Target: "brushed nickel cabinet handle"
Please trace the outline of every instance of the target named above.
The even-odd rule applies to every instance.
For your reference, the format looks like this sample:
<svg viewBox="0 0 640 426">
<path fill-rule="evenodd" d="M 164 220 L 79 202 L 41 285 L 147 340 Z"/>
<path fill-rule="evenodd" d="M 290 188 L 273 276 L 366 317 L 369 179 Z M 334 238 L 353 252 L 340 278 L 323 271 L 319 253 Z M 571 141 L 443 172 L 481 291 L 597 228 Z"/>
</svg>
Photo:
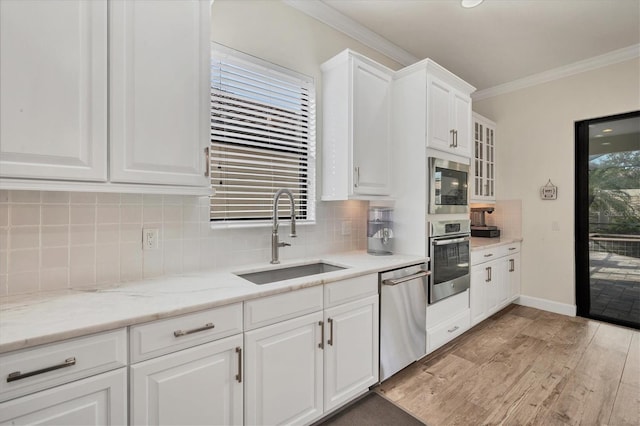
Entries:
<svg viewBox="0 0 640 426">
<path fill-rule="evenodd" d="M 359 187 L 360 177 L 360 167 L 355 167 L 355 171 L 356 179 L 355 177 L 354 187 Z"/>
<path fill-rule="evenodd" d="M 490 282 L 491 280 L 491 267 L 486 267 L 485 269 L 487 273 L 487 279 L 486 277 L 485 282 Z"/>
<path fill-rule="evenodd" d="M 491 253 L 487 254 L 484 255 L 485 258 L 491 257 L 494 255 Z"/>
<path fill-rule="evenodd" d="M 455 130 L 453 129 L 450 130 L 451 138 L 451 142 L 450 147 L 455 147 Z"/>
<path fill-rule="evenodd" d="M 320 342 L 318 345 L 318 346 L 320 349 L 324 349 L 324 323 L 323 321 L 319 321 L 318 324 L 321 328 L 321 337 Z"/>
<path fill-rule="evenodd" d="M 458 147 L 458 131 L 456 130 L 454 130 L 454 147 Z"/>
<path fill-rule="evenodd" d="M 240 347 L 236 347 L 235 351 L 238 355 L 238 372 L 235 377 L 238 382 L 242 384 L 242 348 Z"/>
<path fill-rule="evenodd" d="M 453 328 L 446 330 L 449 332 L 447 333 L 452 333 L 459 329 L 459 326 L 455 326 Z"/>
<path fill-rule="evenodd" d="M 511 251 L 516 250 L 516 247 L 511 247 L 507 250 Z"/>
<path fill-rule="evenodd" d="M 205 164 L 205 166 L 204 176 L 209 178 L 210 174 L 210 163 L 209 165 L 210 157 L 210 149 L 211 148 L 208 147 L 204 148 Z"/>
<path fill-rule="evenodd" d="M 492 281 L 492 267 L 489 267 L 489 281 Z"/>
<path fill-rule="evenodd" d="M 216 326 L 212 323 L 208 323 L 201 327 L 189 330 L 177 330 L 173 333 L 175 337 L 179 337 L 199 332 L 209 330 L 214 328 Z"/>
<path fill-rule="evenodd" d="M 510 272 L 514 272 L 515 270 L 515 263 L 514 259 L 509 259 L 510 265 L 509 273 Z"/>
<path fill-rule="evenodd" d="M 23 379 L 30 377 L 48 372 L 53 371 L 64 368 L 70 367 L 76 364 L 76 357 L 71 357 L 66 359 L 63 363 L 48 367 L 36 370 L 30 372 L 22 373 L 20 371 L 16 371 L 9 374 L 6 379 L 7 383 Z"/>
<path fill-rule="evenodd" d="M 333 346 L 334 341 L 333 330 L 333 322 L 334 322 L 332 318 L 328 318 L 328 322 L 330 327 L 330 336 L 327 342 L 329 345 Z"/>
</svg>

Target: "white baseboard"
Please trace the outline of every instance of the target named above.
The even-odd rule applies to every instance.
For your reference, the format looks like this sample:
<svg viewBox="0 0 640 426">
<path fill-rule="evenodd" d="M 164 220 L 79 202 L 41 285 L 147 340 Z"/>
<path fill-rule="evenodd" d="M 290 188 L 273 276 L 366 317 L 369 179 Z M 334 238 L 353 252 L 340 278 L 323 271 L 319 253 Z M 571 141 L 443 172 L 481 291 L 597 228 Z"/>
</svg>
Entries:
<svg viewBox="0 0 640 426">
<path fill-rule="evenodd" d="M 566 304 L 553 301 L 546 299 L 538 298 L 521 294 L 515 303 L 525 306 L 543 310 L 568 316 L 576 317 L 576 305 Z"/>
</svg>

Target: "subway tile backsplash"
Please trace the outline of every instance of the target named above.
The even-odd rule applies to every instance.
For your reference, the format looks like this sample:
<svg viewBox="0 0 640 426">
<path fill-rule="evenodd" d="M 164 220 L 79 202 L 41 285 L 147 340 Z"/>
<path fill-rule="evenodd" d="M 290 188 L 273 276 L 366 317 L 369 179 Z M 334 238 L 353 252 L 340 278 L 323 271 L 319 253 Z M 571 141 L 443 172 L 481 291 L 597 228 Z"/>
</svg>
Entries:
<svg viewBox="0 0 640 426">
<path fill-rule="evenodd" d="M 123 282 L 171 274 L 253 263 L 268 263 L 271 255 L 270 240 L 270 227 L 211 229 L 208 218 L 209 198 L 189 196 L 31 191 L 0 191 L 0 296 L 94 286 L 108 286 Z M 288 236 L 289 225 L 285 220 L 281 225 L 281 237 L 293 245 L 279 250 L 282 260 L 318 256 L 332 252 L 364 249 L 366 245 L 366 220 L 368 203 L 360 201 L 317 203 L 315 225 L 298 226 L 298 237 L 294 239 Z M 159 249 L 142 251 L 142 228 L 157 228 L 159 232 Z M 351 235 L 342 235 L 342 224 L 345 220 L 351 222 Z"/>
</svg>

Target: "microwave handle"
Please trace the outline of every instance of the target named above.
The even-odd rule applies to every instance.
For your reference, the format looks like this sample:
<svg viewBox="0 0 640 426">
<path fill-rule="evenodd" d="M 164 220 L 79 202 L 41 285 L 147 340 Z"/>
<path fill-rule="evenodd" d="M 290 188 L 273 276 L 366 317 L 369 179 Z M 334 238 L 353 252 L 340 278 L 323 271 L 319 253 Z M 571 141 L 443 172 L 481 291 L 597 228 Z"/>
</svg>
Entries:
<svg viewBox="0 0 640 426">
<path fill-rule="evenodd" d="M 435 246 L 445 245 L 464 242 L 470 240 L 470 237 L 467 236 L 465 237 L 450 239 L 435 240 L 431 243 Z"/>
</svg>

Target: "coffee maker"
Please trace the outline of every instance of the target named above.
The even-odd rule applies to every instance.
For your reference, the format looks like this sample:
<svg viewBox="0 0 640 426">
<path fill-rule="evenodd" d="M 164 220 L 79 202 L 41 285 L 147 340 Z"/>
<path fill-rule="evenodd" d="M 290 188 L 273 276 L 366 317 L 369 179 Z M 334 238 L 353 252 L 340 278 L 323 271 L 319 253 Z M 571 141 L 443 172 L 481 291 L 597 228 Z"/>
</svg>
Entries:
<svg viewBox="0 0 640 426">
<path fill-rule="evenodd" d="M 494 209 L 493 207 L 477 207 L 475 208 L 471 208 L 471 236 L 476 237 L 482 237 L 495 238 L 500 236 L 500 230 L 495 226 L 490 226 L 486 225 L 485 218 L 485 213 L 489 214 L 493 213 Z"/>
</svg>

